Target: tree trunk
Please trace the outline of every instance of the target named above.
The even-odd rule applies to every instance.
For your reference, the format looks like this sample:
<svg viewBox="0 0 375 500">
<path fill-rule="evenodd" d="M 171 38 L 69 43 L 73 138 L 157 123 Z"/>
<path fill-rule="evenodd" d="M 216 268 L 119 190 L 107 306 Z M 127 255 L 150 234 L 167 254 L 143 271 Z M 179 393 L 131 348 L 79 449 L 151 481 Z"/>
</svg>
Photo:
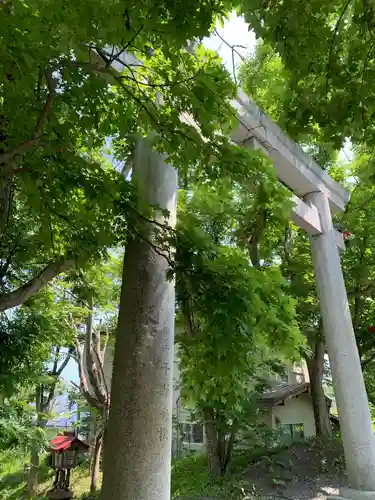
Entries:
<svg viewBox="0 0 375 500">
<path fill-rule="evenodd" d="M 96 436 L 98 431 L 97 427 L 97 418 L 96 414 L 92 411 L 91 412 L 90 421 L 88 435 L 88 443 L 91 447 L 95 447 L 96 440 Z"/>
<path fill-rule="evenodd" d="M 34 445 L 31 452 L 30 469 L 28 477 L 28 494 L 30 498 L 34 498 L 37 495 L 38 479 L 40 462 L 39 451 Z"/>
<path fill-rule="evenodd" d="M 104 441 L 102 500 L 170 500 L 170 474 L 172 435 L 173 352 L 174 334 L 174 283 L 167 279 L 166 272 L 169 266 L 163 249 L 157 247 L 156 230 L 161 227 L 139 216 L 132 236 L 128 240 L 125 254 L 118 326 L 117 330 L 112 381 L 111 406 Z M 137 143 L 133 163 L 133 176 L 142 201 L 169 211 L 170 215 L 168 224 L 173 227 L 175 222 L 177 175 L 173 168 L 165 164 L 161 155 L 152 151 L 149 139 Z M 164 216 L 158 212 L 156 219 L 160 225 L 164 223 Z"/>
<path fill-rule="evenodd" d="M 332 438 L 332 429 L 329 417 L 329 410 L 324 392 L 323 385 L 324 358 L 325 350 L 325 345 L 323 339 L 315 339 L 315 346 L 311 346 L 313 350 L 313 357 L 307 361 L 311 387 L 311 395 L 313 407 L 316 431 L 316 435 L 326 438 Z"/>
<path fill-rule="evenodd" d="M 222 475 L 225 475 L 232 458 L 232 455 L 234 447 L 236 435 L 236 430 L 234 426 L 233 426 L 231 430 L 228 438 L 226 442 L 225 443 L 225 449 L 224 460 L 223 458 L 221 469 Z"/>
<path fill-rule="evenodd" d="M 98 489 L 98 482 L 100 466 L 100 462 L 102 446 L 103 437 L 101 431 L 96 437 L 93 452 L 91 467 L 91 475 L 90 494 L 95 493 Z"/>
<path fill-rule="evenodd" d="M 12 202 L 12 194 L 13 180 L 11 176 L 6 176 L 8 177 L 0 179 L 0 233 L 1 235 L 6 232 L 7 227 L 8 227 L 11 214 Z"/>
<path fill-rule="evenodd" d="M 39 449 L 37 444 L 34 444 L 31 451 L 30 464 L 30 468 L 28 476 L 28 494 L 30 498 L 35 497 L 37 493 L 38 481 L 40 462 Z M 36 426 L 43 429 L 46 425 L 47 421 L 43 418 L 41 414 L 43 411 L 43 393 L 42 386 L 38 385 L 36 389 L 35 396 L 36 409 L 37 413 L 37 417 Z"/>
<path fill-rule="evenodd" d="M 203 413 L 204 415 L 204 425 L 206 436 L 206 445 L 208 461 L 209 474 L 212 479 L 215 479 L 221 476 L 221 465 L 219 445 L 217 430 L 215 424 L 215 420 L 214 411 L 211 409 L 205 409 Z"/>
</svg>

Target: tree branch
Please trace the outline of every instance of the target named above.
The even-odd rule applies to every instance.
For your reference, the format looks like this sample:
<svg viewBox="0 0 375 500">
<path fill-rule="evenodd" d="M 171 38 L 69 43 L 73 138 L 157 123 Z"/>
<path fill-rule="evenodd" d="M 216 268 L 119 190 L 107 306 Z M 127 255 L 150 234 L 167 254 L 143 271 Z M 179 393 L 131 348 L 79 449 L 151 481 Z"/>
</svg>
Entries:
<svg viewBox="0 0 375 500">
<path fill-rule="evenodd" d="M 103 396 L 108 403 L 110 392 L 107 386 L 106 380 L 105 379 L 105 375 L 104 371 L 103 362 L 100 355 L 95 347 L 93 347 L 93 353 L 96 359 L 96 363 L 97 363 L 99 368 L 99 372 L 98 374 L 100 378 L 100 385 L 99 389 L 104 391 L 104 395 Z"/>
<path fill-rule="evenodd" d="M 19 288 L 6 294 L 0 295 L 0 312 L 4 311 L 13 307 L 19 306 L 45 286 L 50 281 L 57 276 L 62 273 L 73 268 L 75 264 L 73 260 L 60 260 L 50 264 L 42 271 L 28 282 Z"/>
<path fill-rule="evenodd" d="M 328 59 L 326 69 L 326 80 L 327 92 L 328 90 L 328 73 L 329 69 L 330 69 L 334 46 L 338 33 L 339 27 L 348 8 L 352 0 L 347 0 L 341 13 L 336 23 L 333 33 Z"/>
<path fill-rule="evenodd" d="M 79 371 L 80 385 L 79 387 L 74 384 L 77 387 L 88 402 L 91 405 L 97 409 L 101 412 L 108 409 L 108 399 L 104 401 L 95 394 L 95 397 L 91 394 L 88 382 L 86 376 L 84 368 L 84 356 L 80 345 L 78 339 L 76 342 L 76 347 L 78 366 Z"/>
<path fill-rule="evenodd" d="M 247 49 L 246 48 L 246 47 L 242 45 L 237 45 L 239 44 L 232 45 L 224 39 L 224 37 L 220 35 L 220 34 L 216 28 L 213 33 L 220 38 L 224 44 L 230 48 L 232 53 L 232 66 L 233 78 L 236 85 L 238 84 L 237 80 L 236 71 L 235 58 L 235 54 L 240 57 L 240 58 L 244 63 L 245 59 L 235 47 Z"/>
<path fill-rule="evenodd" d="M 57 373 L 58 362 L 59 358 L 60 350 L 60 346 L 56 346 L 56 349 L 54 359 L 54 364 L 52 370 L 50 374 L 53 376 L 55 376 Z"/>
<path fill-rule="evenodd" d="M 86 324 L 85 352 L 85 360 L 86 368 L 89 379 L 90 385 L 97 399 L 101 404 L 105 404 L 106 399 L 105 395 L 101 392 L 101 385 L 100 376 L 93 356 L 93 352 L 95 351 L 93 340 L 92 309 L 93 311 L 92 300 L 91 296 L 89 300 L 90 304 L 90 311 L 87 317 Z"/>
<path fill-rule="evenodd" d="M 71 357 L 71 353 L 69 351 L 68 353 L 64 360 L 60 366 L 57 370 L 56 372 L 56 376 L 57 378 L 60 377 L 63 371 L 66 367 Z"/>
<path fill-rule="evenodd" d="M 101 405 L 98 406 L 98 402 L 95 398 L 91 396 L 92 395 L 81 386 L 77 385 L 75 382 L 71 381 L 71 383 L 75 388 L 79 390 L 89 404 L 90 405 L 94 408 L 95 408 L 100 412 L 104 411 Z"/>
<path fill-rule="evenodd" d="M 32 137 L 23 143 L 6 153 L 0 155 L 0 164 L 5 164 L 10 162 L 17 156 L 23 153 L 39 142 L 43 128 L 48 117 L 51 111 L 53 100 L 55 94 L 52 76 L 52 70 L 48 70 L 45 74 L 48 88 L 49 92 L 48 96 L 40 116 L 37 121 Z"/>
<path fill-rule="evenodd" d="M 111 65 L 112 63 L 112 62 L 120 57 L 128 48 L 135 40 L 142 30 L 144 26 L 143 23 L 134 34 L 131 39 L 127 42 L 126 43 L 122 49 L 114 55 L 111 56 Z"/>
<path fill-rule="evenodd" d="M 357 287 L 355 290 L 348 291 L 347 293 L 348 297 L 355 297 L 357 296 L 362 297 L 366 297 L 371 296 L 374 292 L 375 294 L 375 283 L 371 283 L 361 289 Z"/>
<path fill-rule="evenodd" d="M 60 355 L 60 346 L 56 347 L 53 369 L 49 374 L 55 378 L 54 382 L 51 383 L 49 387 L 49 392 L 46 400 L 43 404 L 44 412 L 50 412 L 52 409 L 55 396 L 56 392 L 56 387 L 58 380 L 69 361 L 71 356 L 71 352 L 70 349 L 66 357 L 59 368 L 58 363 Z"/>
<path fill-rule="evenodd" d="M 116 77 L 116 80 L 120 80 L 127 79 L 131 81 L 132 81 L 138 85 L 141 85 L 152 88 L 172 88 L 174 87 L 193 80 L 196 79 L 199 74 L 201 74 L 201 70 L 199 69 L 195 74 L 187 78 L 180 80 L 168 83 L 162 84 L 156 84 L 150 83 L 146 81 L 142 82 L 135 78 L 134 76 L 132 77 L 128 75 L 123 75 Z"/>
<path fill-rule="evenodd" d="M 33 136 L 34 139 L 39 139 L 44 126 L 46 120 L 50 113 L 52 107 L 53 101 L 54 95 L 55 97 L 54 85 L 52 77 L 52 71 L 48 70 L 45 74 L 49 93 L 41 114 L 37 122 Z"/>
</svg>

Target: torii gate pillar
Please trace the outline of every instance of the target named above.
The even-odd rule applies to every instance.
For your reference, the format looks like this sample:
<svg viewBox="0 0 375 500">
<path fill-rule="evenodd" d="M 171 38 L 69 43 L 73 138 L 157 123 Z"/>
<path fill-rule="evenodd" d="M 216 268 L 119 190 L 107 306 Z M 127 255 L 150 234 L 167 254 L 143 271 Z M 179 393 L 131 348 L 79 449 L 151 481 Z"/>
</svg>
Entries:
<svg viewBox="0 0 375 500">
<path fill-rule="evenodd" d="M 328 354 L 329 356 L 335 393 L 340 419 L 340 426 L 344 447 L 349 483 L 353 489 L 342 489 L 343 498 L 356 500 L 365 499 L 375 499 L 375 439 L 359 356 L 352 323 L 336 239 L 332 221 L 330 206 L 327 194 L 319 191 L 304 196 L 304 201 L 309 205 L 317 208 L 320 216 L 322 233 L 318 235 L 310 235 L 312 255 Z"/>
</svg>

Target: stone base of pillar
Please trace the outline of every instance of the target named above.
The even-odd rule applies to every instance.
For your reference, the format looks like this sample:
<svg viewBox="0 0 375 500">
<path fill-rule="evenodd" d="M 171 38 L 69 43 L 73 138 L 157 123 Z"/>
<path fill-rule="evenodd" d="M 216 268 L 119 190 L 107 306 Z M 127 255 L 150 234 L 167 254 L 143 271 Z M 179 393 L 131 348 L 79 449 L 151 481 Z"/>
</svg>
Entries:
<svg viewBox="0 0 375 500">
<path fill-rule="evenodd" d="M 331 500 L 375 500 L 375 491 L 366 491 L 356 490 L 348 488 L 341 488 L 340 491 L 340 496 L 333 496 L 327 497 Z"/>
</svg>

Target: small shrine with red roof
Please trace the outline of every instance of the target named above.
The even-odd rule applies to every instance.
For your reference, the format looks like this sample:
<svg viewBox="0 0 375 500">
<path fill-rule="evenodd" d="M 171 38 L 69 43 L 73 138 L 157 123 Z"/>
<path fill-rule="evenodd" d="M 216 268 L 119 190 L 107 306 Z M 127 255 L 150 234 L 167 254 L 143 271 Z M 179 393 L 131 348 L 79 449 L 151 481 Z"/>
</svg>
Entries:
<svg viewBox="0 0 375 500">
<path fill-rule="evenodd" d="M 89 446 L 78 438 L 74 432 L 64 432 L 64 434 L 56 436 L 50 443 L 48 450 L 51 455 L 51 466 L 56 472 L 53 488 L 48 493 L 48 498 L 53 499 L 68 499 L 72 498 L 73 494 L 69 487 L 70 481 L 70 472 L 77 464 L 77 456 L 84 453 L 89 450 Z"/>
</svg>

